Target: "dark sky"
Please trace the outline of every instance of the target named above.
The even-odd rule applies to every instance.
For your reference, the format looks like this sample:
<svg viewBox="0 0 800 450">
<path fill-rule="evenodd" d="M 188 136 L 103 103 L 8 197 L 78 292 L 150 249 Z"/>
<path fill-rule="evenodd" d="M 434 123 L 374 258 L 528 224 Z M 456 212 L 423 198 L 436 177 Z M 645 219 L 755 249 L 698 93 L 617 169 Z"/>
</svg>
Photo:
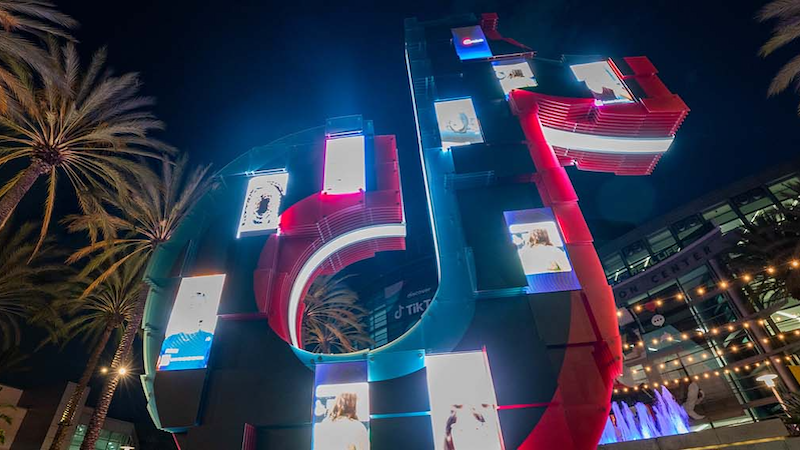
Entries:
<svg viewBox="0 0 800 450">
<path fill-rule="evenodd" d="M 102 44 L 109 47 L 111 65 L 119 72 L 141 71 L 145 93 L 158 97 L 157 113 L 169 126 L 162 138 L 191 153 L 194 160 L 221 166 L 246 150 L 298 130 L 320 125 L 326 117 L 359 113 L 374 120 L 378 133 L 397 135 L 404 170 L 407 203 L 422 202 L 414 123 L 403 53 L 403 20 L 407 17 L 434 18 L 456 12 L 499 12 L 501 32 L 547 55 L 567 54 L 648 55 L 660 71 L 662 80 L 693 109 L 674 144 L 650 178 L 572 172 L 588 222 L 599 239 L 609 239 L 643 220 L 654 218 L 706 192 L 795 157 L 800 139 L 800 121 L 795 115 L 796 99 L 789 94 L 771 100 L 764 97 L 769 78 L 797 47 L 765 61 L 756 56 L 757 49 L 768 35 L 768 28 L 752 19 L 761 2 L 713 0 L 695 1 L 654 0 L 637 2 L 548 0 L 536 1 L 423 1 L 379 2 L 239 1 L 217 2 L 162 0 L 60 0 L 60 8 L 83 23 L 76 35 L 86 56 Z M 135 384 L 122 391 L 115 412 L 118 416 L 142 417 L 141 397 Z M 66 372 L 80 370 L 81 355 Z"/>
<path fill-rule="evenodd" d="M 77 33 L 86 52 L 107 43 L 112 65 L 119 71 L 141 71 L 146 92 L 158 97 L 157 113 L 169 126 L 164 138 L 193 155 L 194 160 L 223 165 L 249 148 L 296 131 L 320 124 L 327 117 L 359 113 L 374 120 L 379 133 L 397 134 L 406 178 L 407 202 L 415 201 L 418 168 L 413 118 L 403 56 L 403 18 L 410 17 L 433 18 L 455 12 L 499 12 L 501 31 L 547 55 L 569 54 L 648 55 L 669 88 L 682 97 L 692 110 L 675 143 L 651 177 L 625 177 L 586 173 L 573 175 L 587 219 L 600 240 L 614 237 L 632 224 L 656 217 L 706 192 L 793 157 L 800 141 L 800 122 L 795 115 L 796 100 L 789 94 L 769 100 L 764 94 L 771 76 L 792 51 L 781 53 L 765 61 L 755 54 L 770 30 L 752 19 L 761 2 L 710 0 L 700 2 L 657 0 L 642 2 L 554 0 L 518 1 L 289 2 L 233 1 L 223 5 L 216 2 L 64 0 L 61 8 L 81 21 L 82 29 Z"/>
</svg>

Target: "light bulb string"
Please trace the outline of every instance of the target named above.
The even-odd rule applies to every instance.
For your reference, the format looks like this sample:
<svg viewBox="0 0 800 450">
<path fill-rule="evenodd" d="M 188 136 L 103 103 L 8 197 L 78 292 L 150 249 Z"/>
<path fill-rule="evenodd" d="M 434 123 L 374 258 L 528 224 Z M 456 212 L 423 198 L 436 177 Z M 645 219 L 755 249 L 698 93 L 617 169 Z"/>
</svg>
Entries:
<svg viewBox="0 0 800 450">
<path fill-rule="evenodd" d="M 701 302 L 733 287 L 742 287 L 748 284 L 754 280 L 753 274 L 747 273 L 743 273 L 734 277 L 734 281 L 721 280 L 716 285 L 718 289 L 709 291 L 706 286 L 701 286 L 694 288 L 694 292 L 703 297 L 699 299 L 692 299 L 682 292 L 672 296 L 660 297 L 654 300 L 650 300 L 633 305 L 629 305 L 628 309 L 633 309 L 635 313 L 640 313 L 647 309 L 649 310 L 650 305 L 655 305 L 655 307 L 662 307 L 665 301 L 674 300 L 685 300 L 689 304 Z M 786 266 L 791 270 L 800 268 L 800 259 L 793 259 L 783 264 L 773 265 L 765 267 L 762 271 L 756 272 L 757 275 L 772 275 L 778 272 L 779 268 Z"/>
<path fill-rule="evenodd" d="M 783 362 L 791 362 L 791 357 L 787 355 L 782 356 L 777 356 L 779 353 L 792 352 L 800 348 L 800 341 L 763 354 L 758 355 L 728 364 L 719 368 L 709 370 L 691 375 L 686 374 L 685 376 L 659 382 L 650 382 L 642 384 L 643 389 L 656 388 L 663 385 L 668 387 L 672 385 L 676 386 L 682 383 L 689 383 L 718 376 L 750 372 L 763 366 L 769 367 L 773 364 L 783 364 Z M 627 387 L 614 389 L 612 394 L 624 394 L 639 391 L 639 385 L 632 388 Z M 663 375 L 677 371 L 673 370 L 662 374 Z M 685 370 L 687 368 L 683 367 L 681 369 Z"/>
</svg>

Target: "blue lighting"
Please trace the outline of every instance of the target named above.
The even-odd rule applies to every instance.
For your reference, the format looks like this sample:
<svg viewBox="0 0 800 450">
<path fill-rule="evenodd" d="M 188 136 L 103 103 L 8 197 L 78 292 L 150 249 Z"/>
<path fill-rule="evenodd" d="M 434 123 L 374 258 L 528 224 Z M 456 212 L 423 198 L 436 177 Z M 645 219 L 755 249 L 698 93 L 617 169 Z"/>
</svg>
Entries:
<svg viewBox="0 0 800 450">
<path fill-rule="evenodd" d="M 457 54 L 462 61 L 475 59 L 488 58 L 493 56 L 487 40 L 480 26 L 470 26 L 452 29 L 453 39 Z"/>
</svg>

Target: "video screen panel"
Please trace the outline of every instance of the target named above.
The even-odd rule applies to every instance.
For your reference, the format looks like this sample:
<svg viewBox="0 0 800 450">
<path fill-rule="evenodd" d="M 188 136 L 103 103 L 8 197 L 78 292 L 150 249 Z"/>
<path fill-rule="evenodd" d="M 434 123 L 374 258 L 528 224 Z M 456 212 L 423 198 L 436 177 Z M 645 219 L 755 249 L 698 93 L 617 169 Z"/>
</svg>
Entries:
<svg viewBox="0 0 800 450">
<path fill-rule="evenodd" d="M 340 194 L 355 193 L 366 190 L 365 136 L 361 135 L 347 137 L 328 139 L 325 145 L 324 181 L 323 192 L 330 194 Z"/>
<path fill-rule="evenodd" d="M 456 52 L 460 60 L 467 60 L 484 58 L 488 58 L 493 56 L 484 33 L 480 26 L 470 26 L 451 29 Z"/>
<path fill-rule="evenodd" d="M 528 87 L 536 87 L 538 85 L 530 65 L 526 60 L 517 60 L 515 61 L 497 61 L 492 63 L 495 74 L 506 96 L 513 90 Z"/>
<path fill-rule="evenodd" d="M 446 150 L 452 147 L 485 142 L 473 103 L 471 98 L 463 98 L 461 99 L 439 101 L 434 103 L 442 145 L 442 149 Z"/>
<path fill-rule="evenodd" d="M 217 320 L 217 314 L 225 278 L 223 273 L 222 275 L 201 276 L 182 279 L 168 324 L 157 365 L 157 371 L 167 371 L 197 369 L 203 369 L 207 367 L 208 359 L 212 344 Z"/>
<path fill-rule="evenodd" d="M 426 355 L 425 359 L 428 381 L 432 423 L 436 450 L 504 450 L 497 409 L 497 400 L 485 352 L 474 352 Z"/>
<path fill-rule="evenodd" d="M 316 364 L 315 375 L 313 415 L 313 450 L 370 450 L 370 420 L 369 389 L 367 373 L 368 369 L 366 361 L 342 363 Z"/>
<path fill-rule="evenodd" d="M 288 178 L 288 172 L 280 172 L 254 176 L 249 179 L 238 230 L 237 237 L 262 234 L 275 230 L 279 227 L 279 212 L 281 203 L 285 195 Z"/>
<path fill-rule="evenodd" d="M 626 103 L 633 102 L 634 98 L 623 82 L 617 75 L 608 60 L 588 63 L 571 65 L 572 71 L 579 82 L 584 82 L 591 91 L 597 102 L 602 104 L 617 103 Z"/>
<path fill-rule="evenodd" d="M 527 210 L 504 212 L 506 222 L 511 240 L 517 250 L 517 254 L 528 282 L 528 286 L 531 293 L 537 293 L 574 290 L 580 289 L 580 285 L 575 274 L 557 222 L 550 208 L 540 208 Z"/>
</svg>

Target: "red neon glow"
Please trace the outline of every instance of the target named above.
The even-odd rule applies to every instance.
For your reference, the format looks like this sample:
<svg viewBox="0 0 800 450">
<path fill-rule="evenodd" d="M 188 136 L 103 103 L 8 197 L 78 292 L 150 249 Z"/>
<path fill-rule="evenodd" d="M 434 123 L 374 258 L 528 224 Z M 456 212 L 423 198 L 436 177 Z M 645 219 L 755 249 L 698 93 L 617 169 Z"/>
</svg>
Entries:
<svg viewBox="0 0 800 450">
<path fill-rule="evenodd" d="M 466 46 L 469 46 L 474 44 L 481 43 L 485 41 L 483 38 L 474 38 L 476 39 L 470 38 L 466 38 L 462 40 L 462 44 Z"/>
</svg>

